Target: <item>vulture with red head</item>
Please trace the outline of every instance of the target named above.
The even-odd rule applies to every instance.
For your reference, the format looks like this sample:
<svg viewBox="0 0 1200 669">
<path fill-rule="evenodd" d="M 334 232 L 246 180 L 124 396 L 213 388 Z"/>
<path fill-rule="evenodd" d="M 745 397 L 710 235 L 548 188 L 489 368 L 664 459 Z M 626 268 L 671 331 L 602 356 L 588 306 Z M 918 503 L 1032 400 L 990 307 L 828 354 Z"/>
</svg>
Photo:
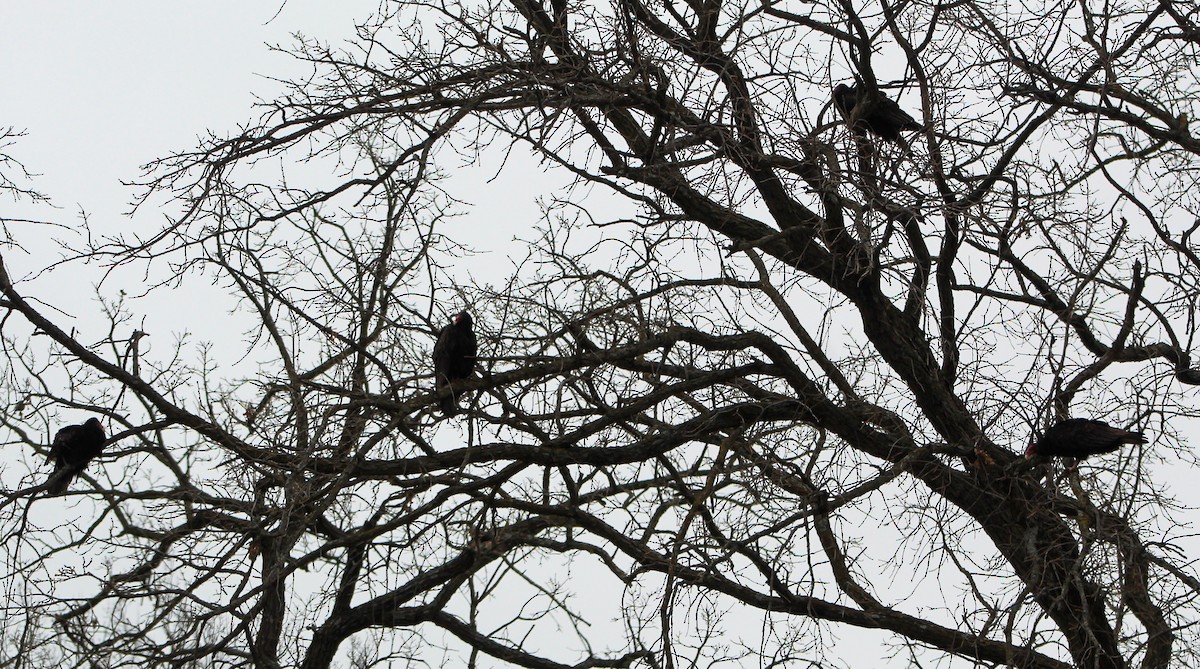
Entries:
<svg viewBox="0 0 1200 669">
<path fill-rule="evenodd" d="M 833 90 L 832 101 L 847 123 L 853 127 L 864 128 L 883 139 L 891 141 L 899 141 L 901 131 L 920 131 L 925 128 L 894 101 L 888 98 L 881 92 L 876 95 L 868 96 L 854 87 L 838 84 Z"/>
<path fill-rule="evenodd" d="M 82 424 L 63 427 L 56 434 L 50 448 L 49 460 L 54 463 L 54 471 L 47 480 L 48 494 L 55 495 L 66 492 L 72 480 L 85 468 L 87 464 L 101 453 L 105 445 L 106 435 L 103 426 L 97 418 L 93 417 Z"/>
<path fill-rule="evenodd" d="M 440 399 L 440 407 L 447 417 L 455 415 L 458 409 L 456 392 L 453 383 L 468 379 L 472 375 L 477 353 L 477 340 L 472 328 L 473 321 L 469 313 L 462 311 L 455 316 L 450 323 L 441 329 L 432 353 L 436 390 L 440 393 L 445 393 Z"/>
<path fill-rule="evenodd" d="M 1059 457 L 1081 459 L 1094 455 L 1117 451 L 1123 444 L 1143 444 L 1148 443 L 1141 432 L 1135 432 L 1113 427 L 1102 421 L 1082 418 L 1074 418 L 1062 421 L 1049 428 L 1038 440 L 1031 442 L 1025 453 L 1027 458 L 1038 456 Z"/>
</svg>

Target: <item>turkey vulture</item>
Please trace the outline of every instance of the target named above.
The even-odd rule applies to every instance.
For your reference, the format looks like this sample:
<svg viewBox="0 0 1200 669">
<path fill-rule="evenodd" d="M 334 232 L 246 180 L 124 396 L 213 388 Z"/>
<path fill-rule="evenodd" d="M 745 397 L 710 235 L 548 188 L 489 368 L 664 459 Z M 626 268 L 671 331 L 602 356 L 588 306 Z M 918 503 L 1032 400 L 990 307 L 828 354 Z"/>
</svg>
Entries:
<svg viewBox="0 0 1200 669">
<path fill-rule="evenodd" d="M 105 445 L 106 435 L 101 422 L 93 416 L 81 425 L 70 425 L 58 430 L 50 447 L 49 459 L 54 463 L 54 471 L 47 480 L 48 493 L 52 495 L 61 494 L 67 490 L 73 478 L 81 472 L 89 462 L 101 453 Z"/>
<path fill-rule="evenodd" d="M 1113 427 L 1102 421 L 1082 418 L 1074 418 L 1062 421 L 1049 428 L 1041 438 L 1029 445 L 1025 453 L 1027 458 L 1038 456 L 1063 457 L 1083 459 L 1093 455 L 1116 451 L 1124 444 L 1146 444 L 1146 440 L 1141 432 L 1133 432 Z"/>
<path fill-rule="evenodd" d="M 435 376 L 435 386 L 438 392 L 446 392 L 440 401 L 441 409 L 447 417 L 456 415 L 458 408 L 453 382 L 467 379 L 472 375 L 477 353 L 477 345 L 476 336 L 472 329 L 473 322 L 469 313 L 462 311 L 455 316 L 450 323 L 441 329 L 432 353 Z"/>
<path fill-rule="evenodd" d="M 853 127 L 865 128 L 883 139 L 891 141 L 900 141 L 900 132 L 909 130 L 918 131 L 925 129 L 912 116 L 900 108 L 896 102 L 888 98 L 881 92 L 867 100 L 860 100 L 860 94 L 856 87 L 851 87 L 839 83 L 833 90 L 832 101 L 847 123 Z"/>
</svg>

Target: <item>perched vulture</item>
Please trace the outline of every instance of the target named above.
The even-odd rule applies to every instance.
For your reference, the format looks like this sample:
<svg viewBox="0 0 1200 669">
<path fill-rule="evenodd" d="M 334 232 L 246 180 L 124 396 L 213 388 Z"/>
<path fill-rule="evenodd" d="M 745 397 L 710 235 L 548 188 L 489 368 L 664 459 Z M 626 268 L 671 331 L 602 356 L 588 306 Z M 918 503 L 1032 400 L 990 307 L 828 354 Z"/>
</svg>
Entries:
<svg viewBox="0 0 1200 669">
<path fill-rule="evenodd" d="M 865 128 L 883 139 L 891 141 L 899 141 L 901 131 L 919 131 L 925 129 L 912 116 L 900 108 L 897 103 L 880 93 L 869 100 L 861 100 L 859 91 L 854 87 L 838 84 L 833 91 L 832 99 L 835 106 L 849 125 Z"/>
<path fill-rule="evenodd" d="M 440 392 L 446 392 L 440 401 L 441 410 L 448 417 L 456 414 L 458 409 L 456 393 L 453 387 L 453 382 L 467 379 L 472 375 L 477 353 L 477 340 L 472 328 L 473 322 L 469 313 L 462 311 L 453 318 L 451 323 L 442 328 L 434 347 L 432 356 L 435 375 L 435 387 Z"/>
<path fill-rule="evenodd" d="M 59 430 L 56 434 L 50 448 L 49 460 L 54 463 L 54 471 L 47 480 L 49 494 L 55 495 L 64 493 L 75 476 L 82 472 L 86 465 L 101 453 L 105 445 L 106 435 L 103 426 L 97 418 L 93 417 L 80 425 L 69 425 Z"/>
<path fill-rule="evenodd" d="M 1133 432 L 1110 426 L 1102 421 L 1078 418 L 1063 420 L 1049 428 L 1042 437 L 1028 446 L 1025 454 L 1027 458 L 1038 456 L 1061 457 L 1083 459 L 1093 455 L 1116 451 L 1124 444 L 1146 444 L 1146 440 L 1141 432 Z"/>
</svg>

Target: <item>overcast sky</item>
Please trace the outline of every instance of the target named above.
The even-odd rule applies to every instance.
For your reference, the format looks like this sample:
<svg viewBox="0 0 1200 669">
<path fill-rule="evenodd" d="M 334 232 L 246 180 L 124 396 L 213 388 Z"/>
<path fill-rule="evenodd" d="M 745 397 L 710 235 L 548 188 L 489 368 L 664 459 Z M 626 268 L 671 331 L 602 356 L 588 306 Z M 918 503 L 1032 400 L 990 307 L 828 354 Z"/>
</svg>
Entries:
<svg viewBox="0 0 1200 669">
<path fill-rule="evenodd" d="M 148 230 L 162 225 L 162 212 L 142 210 L 134 220 L 125 216 L 134 192 L 120 183 L 138 179 L 141 165 L 175 151 L 187 150 L 209 131 L 222 135 L 259 115 L 253 108 L 256 97 L 270 98 L 279 86 L 267 77 L 287 77 L 303 67 L 284 54 L 270 51 L 265 44 L 289 44 L 295 31 L 336 44 L 353 35 L 353 23 L 375 9 L 375 0 L 288 0 L 286 4 L 232 0 L 212 0 L 208 2 L 84 1 L 19 2 L 6 0 L 0 18 L 0 127 L 11 126 L 28 134 L 6 151 L 40 176 L 29 185 L 51 197 L 58 210 L 28 210 L 7 202 L 0 203 L 11 216 L 32 214 L 64 224 L 76 224 L 81 210 L 102 230 L 138 225 Z M 537 210 L 532 198 L 510 180 L 530 177 L 515 170 L 489 187 L 496 198 L 507 198 L 509 220 L 521 220 Z M 53 302 L 87 296 L 74 285 L 38 285 L 42 299 Z M 169 314 L 172 308 L 195 315 L 192 305 L 177 300 L 175 305 L 161 304 L 155 314 Z M 203 336 L 212 319 L 188 319 L 186 328 Z M 504 237 L 522 233 L 520 224 L 487 229 Z M 487 200 L 481 185 L 471 192 L 478 202 Z M 493 174 L 481 169 L 480 184 Z M 151 334 L 170 338 L 160 327 Z"/>
<path fill-rule="evenodd" d="M 29 135 L 9 152 L 42 176 L 35 185 L 68 211 L 78 206 L 99 217 L 115 217 L 125 210 L 130 194 L 119 182 L 136 178 L 142 163 L 190 145 L 208 129 L 225 131 L 252 117 L 254 94 L 266 97 L 278 87 L 265 76 L 295 72 L 298 65 L 285 55 L 271 52 L 263 44 L 289 44 L 294 31 L 337 42 L 352 35 L 354 19 L 372 10 L 375 2 L 351 1 L 290 0 L 285 4 L 223 0 L 200 3 L 168 2 L 92 2 L 76 0 L 47 2 L 4 2 L 0 20 L 0 124 L 26 130 Z"/>
</svg>

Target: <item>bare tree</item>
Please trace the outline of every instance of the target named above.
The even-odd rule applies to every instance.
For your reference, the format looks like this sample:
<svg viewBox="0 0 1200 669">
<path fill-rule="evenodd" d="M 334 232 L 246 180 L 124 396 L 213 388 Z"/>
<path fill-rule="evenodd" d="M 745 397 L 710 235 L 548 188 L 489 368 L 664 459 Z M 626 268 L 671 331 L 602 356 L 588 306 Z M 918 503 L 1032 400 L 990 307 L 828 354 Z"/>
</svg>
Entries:
<svg viewBox="0 0 1200 669">
<path fill-rule="evenodd" d="M 151 294 L 214 282 L 235 300 L 229 322 L 241 346 L 143 348 L 153 324 L 110 296 L 100 330 L 79 330 L 8 271 L 1 273 L 9 430 L 35 467 L 70 409 L 104 415 L 114 437 L 65 497 L 45 498 L 38 473 L 7 482 L 5 666 L 427 666 L 621 667 L 854 665 L 856 657 L 833 637 L 877 629 L 895 666 L 1194 667 L 1199 583 L 1182 539 L 1188 516 L 1156 477 L 1166 460 L 1194 468 L 1181 435 L 1200 375 L 1192 360 L 1196 334 L 1199 141 L 1192 135 L 1200 10 L 1185 2 L 1072 3 L 1032 7 L 966 2 L 782 2 L 497 0 L 490 3 L 386 3 L 344 50 L 302 41 L 294 52 L 316 72 L 267 105 L 258 123 L 150 166 L 143 206 L 174 200 L 179 212 L 157 235 L 94 240 L 78 258 L 162 278 Z M 471 256 L 481 237 L 449 220 L 468 208 L 458 172 L 492 159 L 515 171 L 530 154 L 548 174 L 569 173 L 575 187 L 548 191 L 526 179 L 546 213 L 537 227 L 490 212 L 487 225 L 527 238 L 527 256 L 505 281 L 486 281 Z M 1069 469 L 1020 457 L 1031 436 L 1069 415 L 1145 430 L 1152 442 Z M 428 358 L 435 331 L 465 305 L 474 316 L 481 352 L 456 419 L 442 419 Z M 834 83 L 856 83 L 860 105 L 891 98 L 925 127 L 891 142 L 846 124 L 829 101 Z"/>
</svg>

